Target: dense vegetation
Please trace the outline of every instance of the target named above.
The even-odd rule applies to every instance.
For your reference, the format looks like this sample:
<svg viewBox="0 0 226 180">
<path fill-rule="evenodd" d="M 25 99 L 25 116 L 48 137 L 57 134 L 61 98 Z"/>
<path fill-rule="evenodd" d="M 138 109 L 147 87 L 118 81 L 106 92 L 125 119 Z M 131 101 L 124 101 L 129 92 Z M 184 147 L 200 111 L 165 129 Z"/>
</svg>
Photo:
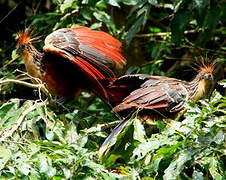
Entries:
<svg viewBox="0 0 226 180">
<path fill-rule="evenodd" d="M 85 0 L 31 1 L 25 0 L 18 2 L 14 0 L 2 0 L 0 4 L 0 25 L 1 30 L 0 55 L 1 59 L 0 64 L 0 175 L 1 179 L 125 179 L 163 179 L 167 180 L 178 179 L 213 179 L 222 180 L 226 178 L 225 130 L 226 110 L 226 80 L 224 80 L 226 47 L 226 5 L 225 1 L 203 0 L 167 0 Z M 119 121 L 104 103 L 92 94 L 84 91 L 76 101 L 68 101 L 63 104 L 57 102 L 54 96 L 51 102 L 38 88 L 32 88 L 9 81 L 16 79 L 26 82 L 30 82 L 26 76 L 22 59 L 16 58 L 16 31 L 25 27 L 34 28 L 41 40 L 34 45 L 41 50 L 45 36 L 58 28 L 82 25 L 108 32 L 123 42 L 125 55 L 128 60 L 128 65 L 125 73 L 146 73 L 154 75 L 163 75 L 180 79 L 191 80 L 196 73 L 192 68 L 201 55 L 210 61 L 217 60 L 218 64 L 215 71 L 215 84 L 205 99 L 195 103 L 187 103 L 187 110 L 183 115 L 179 115 L 176 120 L 166 119 L 162 121 L 156 121 L 154 126 L 145 125 L 136 118 L 132 118 L 131 122 L 117 138 L 114 147 L 102 159 L 98 159 L 98 150 L 105 137 L 109 134 Z"/>
</svg>

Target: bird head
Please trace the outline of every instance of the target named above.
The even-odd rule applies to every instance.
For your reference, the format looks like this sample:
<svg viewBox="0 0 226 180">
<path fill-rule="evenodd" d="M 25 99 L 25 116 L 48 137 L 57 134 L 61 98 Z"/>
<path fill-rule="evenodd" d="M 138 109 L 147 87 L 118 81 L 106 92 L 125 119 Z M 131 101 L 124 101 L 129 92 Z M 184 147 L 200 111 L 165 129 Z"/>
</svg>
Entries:
<svg viewBox="0 0 226 180">
<path fill-rule="evenodd" d="M 26 29 L 25 30 L 18 32 L 17 35 L 18 41 L 17 46 L 17 50 L 20 55 L 23 51 L 25 51 L 29 49 L 28 47 L 31 45 L 32 40 L 31 35 L 31 31 L 30 31 Z"/>
<path fill-rule="evenodd" d="M 17 43 L 17 53 L 24 58 L 25 58 L 30 54 L 31 54 L 33 48 L 32 43 L 33 41 L 37 39 L 37 37 L 32 37 L 33 30 L 26 29 L 24 30 L 23 30 L 17 33 L 18 42 Z"/>
<path fill-rule="evenodd" d="M 215 61 L 208 65 L 205 65 L 203 59 L 201 62 L 201 65 L 199 69 L 200 73 L 199 72 L 200 76 L 200 79 L 208 80 L 213 81 L 214 79 L 213 73 L 215 68 L 216 62 L 217 61 Z"/>
</svg>

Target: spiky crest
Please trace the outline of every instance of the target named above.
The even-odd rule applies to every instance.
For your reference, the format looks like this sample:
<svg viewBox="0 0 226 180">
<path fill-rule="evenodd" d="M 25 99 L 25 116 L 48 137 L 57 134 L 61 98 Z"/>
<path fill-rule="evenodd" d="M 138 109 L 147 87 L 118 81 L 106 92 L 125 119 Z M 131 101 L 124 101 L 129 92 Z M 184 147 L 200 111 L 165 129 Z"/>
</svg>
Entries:
<svg viewBox="0 0 226 180">
<path fill-rule="evenodd" d="M 22 30 L 17 33 L 18 42 L 18 46 L 22 45 L 23 44 L 29 45 L 33 42 L 39 38 L 40 37 L 33 37 L 34 31 L 34 29 L 24 29 L 26 30 Z"/>
<path fill-rule="evenodd" d="M 214 70 L 217 63 L 217 61 L 214 61 L 208 65 L 206 65 L 205 61 L 204 63 L 204 58 L 201 56 L 200 66 L 199 69 L 201 72 L 208 73 L 213 73 Z"/>
</svg>

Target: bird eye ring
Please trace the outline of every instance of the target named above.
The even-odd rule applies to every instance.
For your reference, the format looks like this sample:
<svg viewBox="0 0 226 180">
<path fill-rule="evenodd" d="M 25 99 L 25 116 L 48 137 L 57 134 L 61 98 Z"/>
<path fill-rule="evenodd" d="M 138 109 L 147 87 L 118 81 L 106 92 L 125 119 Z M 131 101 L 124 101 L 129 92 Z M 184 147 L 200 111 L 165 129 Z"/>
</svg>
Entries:
<svg viewBox="0 0 226 180">
<path fill-rule="evenodd" d="M 21 44 L 20 47 L 22 50 L 26 49 L 27 45 L 25 44 Z"/>
<path fill-rule="evenodd" d="M 204 78 L 207 79 L 212 80 L 213 79 L 213 75 L 209 73 L 208 73 L 204 75 Z"/>
</svg>

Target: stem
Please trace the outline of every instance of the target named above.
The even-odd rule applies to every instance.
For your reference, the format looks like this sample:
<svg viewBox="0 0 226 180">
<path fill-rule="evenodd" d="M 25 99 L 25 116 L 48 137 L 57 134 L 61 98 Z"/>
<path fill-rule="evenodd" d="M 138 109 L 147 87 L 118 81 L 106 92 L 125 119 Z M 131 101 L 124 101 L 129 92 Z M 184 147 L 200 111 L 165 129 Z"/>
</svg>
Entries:
<svg viewBox="0 0 226 180">
<path fill-rule="evenodd" d="M 144 38 L 148 37 L 163 36 L 167 36 L 173 34 L 170 32 L 160 32 L 158 33 L 154 33 L 142 34 L 138 34 L 134 37 Z M 184 34 L 188 34 L 195 33 L 201 31 L 201 29 L 197 29 L 199 30 L 190 30 L 184 31 Z"/>
<path fill-rule="evenodd" d="M 6 85 L 4 84 L 14 83 L 26 86 L 32 88 L 42 88 L 45 86 L 42 84 L 34 84 L 19 80 L 11 79 L 5 79 L 7 80 L 2 80 L 0 81 L 0 85 Z"/>
</svg>

